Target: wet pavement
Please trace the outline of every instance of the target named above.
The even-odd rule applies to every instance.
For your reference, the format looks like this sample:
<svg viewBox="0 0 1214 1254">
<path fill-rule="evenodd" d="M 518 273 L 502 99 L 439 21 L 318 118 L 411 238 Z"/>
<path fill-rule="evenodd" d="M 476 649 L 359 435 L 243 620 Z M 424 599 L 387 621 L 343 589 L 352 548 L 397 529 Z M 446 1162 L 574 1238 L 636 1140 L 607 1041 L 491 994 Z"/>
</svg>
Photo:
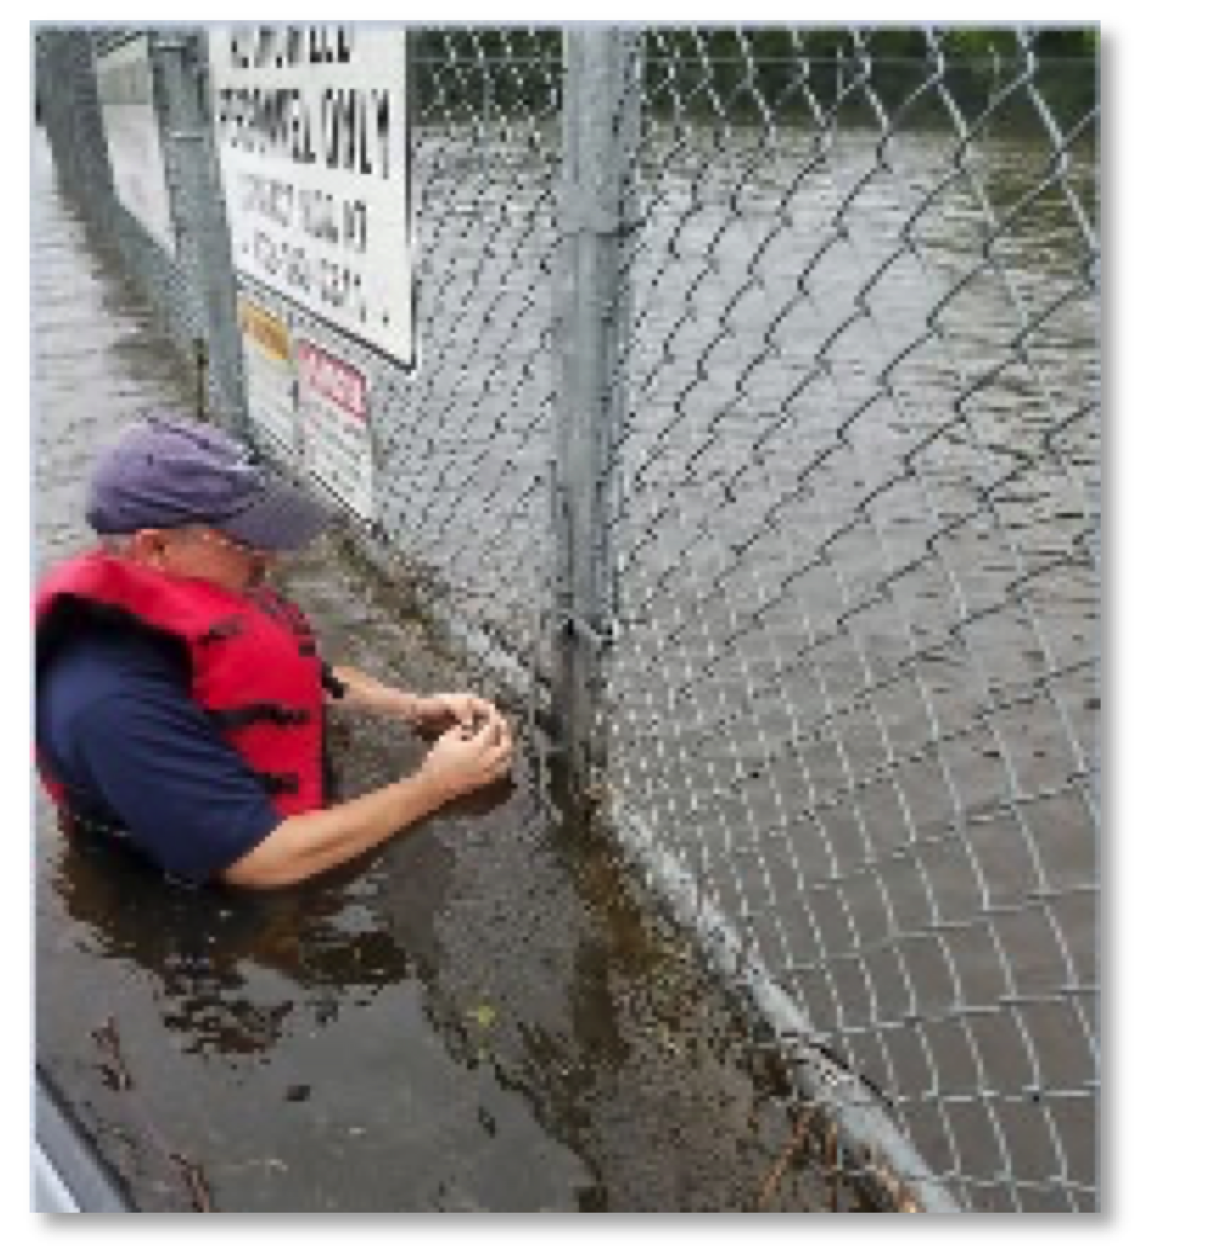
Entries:
<svg viewBox="0 0 1214 1254">
<path fill-rule="evenodd" d="M 785 1103 L 748 1048 L 746 1032 L 683 946 L 638 900 L 601 846 L 555 813 L 542 788 L 541 744 L 526 735 L 526 711 L 514 710 L 523 740 L 512 788 L 431 822 L 311 884 L 264 895 L 178 888 L 111 848 L 65 844 L 39 797 L 36 848 L 36 1048 L 38 1064 L 142 1211 L 313 1212 L 646 1212 L 827 1209 L 831 1191 L 819 1172 L 800 1162 L 782 1170 L 794 1126 Z M 145 406 L 192 406 L 192 383 L 110 255 L 58 193 L 46 147 L 35 144 L 32 208 L 36 568 L 40 569 L 89 542 L 81 517 L 82 482 L 93 451 Z M 464 663 L 441 652 L 349 541 L 337 536 L 300 561 L 285 582 L 313 616 L 326 654 L 423 692 L 483 687 Z M 343 794 L 378 786 L 417 761 L 426 747 L 402 729 L 348 715 L 337 726 Z"/>
</svg>

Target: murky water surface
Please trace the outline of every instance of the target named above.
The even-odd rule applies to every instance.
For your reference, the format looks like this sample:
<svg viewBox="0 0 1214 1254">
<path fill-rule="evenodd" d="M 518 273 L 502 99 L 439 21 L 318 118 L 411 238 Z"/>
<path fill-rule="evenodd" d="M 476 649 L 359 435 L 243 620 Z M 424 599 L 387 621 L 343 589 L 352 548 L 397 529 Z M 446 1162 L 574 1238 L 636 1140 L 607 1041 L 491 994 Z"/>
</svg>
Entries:
<svg viewBox="0 0 1214 1254">
<path fill-rule="evenodd" d="M 746 1075 L 737 1027 L 676 944 L 643 922 L 602 857 L 552 819 L 535 786 L 534 745 L 525 745 L 510 794 L 485 800 L 480 813 L 452 813 L 313 884 L 264 896 L 178 889 L 113 850 L 64 844 L 40 798 L 37 837 L 37 1060 L 146 1211 L 322 1212 L 735 1210 L 752 1208 L 790 1138 L 784 1110 Z M 35 147 L 33 190 L 34 457 L 38 569 L 89 541 L 81 514 L 83 479 L 93 451 L 144 406 L 192 404 L 189 383 L 127 285 L 57 192 L 46 148 Z M 287 582 L 314 615 L 326 652 L 423 691 L 464 688 L 468 677 L 436 651 L 358 564 L 333 543 L 302 560 Z M 350 717 L 340 728 L 343 790 L 356 793 L 408 768 L 425 748 L 404 732 Z M 823 1209 L 829 1194 L 812 1170 L 791 1173 L 774 1193 L 773 1209 Z"/>
</svg>

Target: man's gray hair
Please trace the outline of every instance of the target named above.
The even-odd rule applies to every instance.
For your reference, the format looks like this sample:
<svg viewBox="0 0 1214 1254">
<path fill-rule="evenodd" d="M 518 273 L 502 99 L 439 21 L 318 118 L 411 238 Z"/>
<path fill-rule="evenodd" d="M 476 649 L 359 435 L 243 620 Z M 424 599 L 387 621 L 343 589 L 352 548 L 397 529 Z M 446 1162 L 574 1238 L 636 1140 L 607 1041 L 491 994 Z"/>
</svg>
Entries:
<svg viewBox="0 0 1214 1254">
<path fill-rule="evenodd" d="M 132 541 L 132 536 L 124 534 L 118 535 L 111 534 L 99 536 L 99 546 L 101 550 L 114 556 L 124 557 L 129 555 Z"/>
</svg>

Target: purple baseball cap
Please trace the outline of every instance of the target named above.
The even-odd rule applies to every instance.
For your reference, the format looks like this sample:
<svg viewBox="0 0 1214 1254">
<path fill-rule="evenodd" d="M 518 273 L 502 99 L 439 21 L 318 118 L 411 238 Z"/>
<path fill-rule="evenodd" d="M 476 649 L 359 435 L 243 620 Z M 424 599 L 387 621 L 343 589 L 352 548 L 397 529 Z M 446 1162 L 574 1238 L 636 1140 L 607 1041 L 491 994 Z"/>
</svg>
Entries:
<svg viewBox="0 0 1214 1254">
<path fill-rule="evenodd" d="M 89 486 L 86 519 L 102 535 L 126 535 L 144 528 L 165 528 L 196 524 L 208 524 L 241 543 L 270 552 L 303 548 L 329 525 L 332 517 L 310 495 L 252 461 L 248 449 L 212 426 L 172 415 L 151 415 L 126 428 L 114 445 L 99 456 Z"/>
</svg>

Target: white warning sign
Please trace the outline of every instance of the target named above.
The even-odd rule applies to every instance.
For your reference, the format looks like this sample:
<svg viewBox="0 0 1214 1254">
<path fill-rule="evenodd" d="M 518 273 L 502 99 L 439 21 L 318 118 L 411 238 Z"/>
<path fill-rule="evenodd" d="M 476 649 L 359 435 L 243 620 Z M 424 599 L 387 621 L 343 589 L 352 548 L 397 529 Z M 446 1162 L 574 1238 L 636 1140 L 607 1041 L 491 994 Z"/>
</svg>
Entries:
<svg viewBox="0 0 1214 1254">
<path fill-rule="evenodd" d="M 408 216 L 409 172 L 406 114 L 406 36 L 403 29 L 350 26 L 248 26 L 217 27 L 208 34 L 213 118 L 235 270 L 406 365 L 413 365 L 412 264 Z"/>
</svg>

